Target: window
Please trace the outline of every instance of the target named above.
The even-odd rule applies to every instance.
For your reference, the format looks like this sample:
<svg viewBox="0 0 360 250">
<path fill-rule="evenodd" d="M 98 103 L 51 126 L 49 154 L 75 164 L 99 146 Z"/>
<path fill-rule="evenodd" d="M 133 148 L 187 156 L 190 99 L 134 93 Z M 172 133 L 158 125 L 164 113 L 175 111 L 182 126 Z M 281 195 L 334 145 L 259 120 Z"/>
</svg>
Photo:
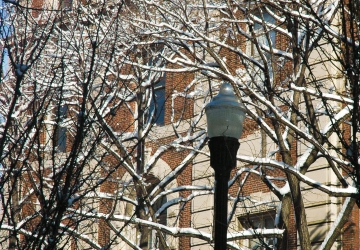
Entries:
<svg viewBox="0 0 360 250">
<path fill-rule="evenodd" d="M 271 27 L 267 26 L 265 30 L 262 20 L 268 24 L 275 24 L 275 19 L 267 12 L 263 9 L 262 13 L 259 12 L 255 14 L 254 32 L 256 36 L 256 40 L 260 47 L 261 46 L 274 47 L 276 40 L 276 33 Z M 265 76 L 263 71 L 256 66 L 252 64 L 252 72 L 254 76 L 257 83 L 263 83 L 265 80 Z M 259 52 L 254 43 L 251 43 L 250 47 L 251 51 L 250 52 L 254 59 L 263 64 L 263 62 Z M 269 72 L 271 79 L 273 76 L 273 71 L 271 61 L 272 57 L 270 53 L 263 50 L 261 50 L 266 59 L 268 63 Z M 270 41 L 267 36 L 266 32 L 267 30 Z"/>
<path fill-rule="evenodd" d="M 72 9 L 72 0 L 61 0 L 60 3 L 60 8 L 68 11 Z"/>
<path fill-rule="evenodd" d="M 60 152 L 66 152 L 66 142 L 67 138 L 66 134 L 67 130 L 65 125 L 63 123 L 65 120 L 67 116 L 67 113 L 68 109 L 66 105 L 64 105 L 60 107 L 58 117 L 59 115 L 59 123 L 57 131 L 56 140 L 57 145 L 59 153 Z"/>
<path fill-rule="evenodd" d="M 268 212 L 245 215 L 240 217 L 239 216 L 239 221 L 242 228 L 243 229 L 271 229 L 275 227 L 275 222 L 274 224 L 275 216 L 275 211 L 266 211 Z M 274 243 L 275 245 L 275 238 L 264 238 L 263 236 L 259 235 L 258 236 L 258 237 L 253 239 L 249 239 L 248 242 L 248 246 L 250 249 L 263 250 L 267 249 L 270 247 L 272 250 Z"/>
<path fill-rule="evenodd" d="M 164 78 L 158 83 L 154 86 L 154 97 L 151 102 L 149 112 L 150 110 L 150 114 L 155 111 L 154 118 L 154 124 L 160 125 L 164 125 L 165 123 L 165 75 Z"/>
</svg>

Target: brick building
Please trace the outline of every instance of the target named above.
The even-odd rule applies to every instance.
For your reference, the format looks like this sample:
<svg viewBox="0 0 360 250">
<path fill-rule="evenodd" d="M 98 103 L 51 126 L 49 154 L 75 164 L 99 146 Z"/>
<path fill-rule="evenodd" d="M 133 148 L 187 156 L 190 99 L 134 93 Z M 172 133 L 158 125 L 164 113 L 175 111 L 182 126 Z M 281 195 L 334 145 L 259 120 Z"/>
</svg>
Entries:
<svg viewBox="0 0 360 250">
<path fill-rule="evenodd" d="M 161 245 L 157 227 L 149 227 L 145 224 L 131 222 L 136 219 L 145 219 L 138 207 L 139 202 L 150 198 L 156 201 L 146 208 L 161 211 L 154 220 L 148 213 L 147 219 L 174 228 L 192 228 L 200 232 L 194 237 L 184 234 L 173 236 L 168 232 L 160 230 L 170 249 L 191 250 L 212 249 L 211 237 L 213 221 L 213 171 L 209 164 L 208 149 L 200 147 L 201 153 L 192 154 L 191 146 L 195 141 L 176 142 L 178 138 L 184 141 L 194 117 L 201 116 L 193 130 L 203 130 L 206 124 L 202 114 L 205 102 L 210 101 L 202 96 L 189 97 L 185 95 L 196 89 L 200 89 L 204 92 L 216 92 L 222 80 L 211 79 L 199 68 L 188 72 L 180 70 L 185 66 L 176 62 L 177 56 L 173 55 L 166 65 L 167 71 L 151 83 L 152 88 L 144 87 L 141 81 L 122 79 L 121 75 L 133 75 L 136 70 L 131 64 L 122 66 L 117 74 L 113 72 L 105 77 L 117 79 L 118 89 L 132 91 L 138 95 L 123 105 L 116 105 L 126 99 L 116 99 L 103 106 L 105 116 L 102 121 L 93 110 L 103 130 L 108 125 L 106 132 L 115 134 L 122 138 L 135 133 L 138 141 L 128 139 L 129 147 L 121 151 L 113 141 L 111 136 L 105 139 L 113 143 L 105 151 L 114 151 L 113 155 L 103 153 L 98 163 L 91 162 L 88 172 L 94 164 L 102 167 L 97 177 L 102 180 L 95 190 L 96 196 L 87 206 L 95 219 L 90 223 L 88 218 L 77 224 L 71 218 L 62 220 L 64 225 L 86 236 L 70 240 L 65 245 L 72 249 L 88 249 L 95 246 L 88 242 L 96 242 L 98 248 L 111 246 L 111 249 L 133 249 L 139 241 L 144 240 L 147 245 L 142 247 L 166 249 Z M 280 209 L 281 201 L 265 180 L 261 174 L 263 170 L 280 191 L 287 191 L 287 179 L 286 171 L 275 167 L 251 164 L 240 159 L 231 176 L 228 209 L 232 213 L 229 217 L 229 233 L 235 233 L 254 228 L 275 228 Z M 267 52 L 262 54 L 258 52 L 260 45 L 268 46 L 274 43 L 276 48 L 286 51 L 290 39 L 276 30 L 266 31 L 258 21 L 252 28 L 258 43 L 251 43 L 239 34 L 233 35 L 229 25 L 225 24 L 220 27 L 217 34 L 219 39 L 226 41 L 217 54 L 225 62 L 229 76 L 241 75 L 245 68 L 253 74 L 253 83 L 264 82 L 270 77 L 275 85 L 287 79 L 292 73 L 293 62 L 286 60 L 282 65 L 270 63 L 265 75 L 255 63 L 246 65 L 233 48 L 239 48 L 259 61 L 265 58 L 272 62 L 276 60 Z M 328 196 L 313 186 L 301 181 L 301 190 L 304 201 L 312 248 L 317 250 L 336 219 L 344 202 L 344 197 Z M 80 108 L 67 100 L 63 101 L 60 97 L 56 117 L 58 125 L 45 129 L 49 135 L 42 135 L 43 144 L 56 145 L 60 158 L 69 156 L 76 141 L 69 128 L 64 125 L 72 117 L 80 117 Z M 256 120 L 249 115 L 244 123 L 244 132 L 240 140 L 239 155 L 260 158 L 268 157 L 281 162 L 283 157 L 277 144 L 271 141 L 270 135 L 264 136 Z M 348 220 L 332 249 L 357 249 L 359 244 L 359 209 L 355 205 Z M 320 183 L 330 187 L 339 187 L 339 181 L 325 158 L 320 158 L 309 167 L 306 174 Z M 261 234 L 249 237 L 235 237 L 228 240 L 239 249 L 266 249 L 265 245 L 271 248 L 277 241 L 277 237 L 266 237 Z M 289 215 L 289 225 L 286 229 L 285 249 L 299 249 L 300 244 L 296 226 L 295 209 L 291 203 Z M 289 143 L 289 150 L 292 162 L 294 167 L 310 146 L 308 141 L 299 136 Z M 70 9 L 74 3 L 70 1 L 59 2 L 53 1 L 37 0 L 32 3 L 34 17 L 40 15 L 38 10 L 46 6 L 59 6 Z M 271 16 L 271 12 L 261 12 L 262 8 L 253 8 L 252 19 L 261 18 L 269 24 L 284 28 Z M 39 202 L 34 194 L 27 197 L 27 203 L 22 208 L 22 216 L 26 218 L 31 216 Z M 141 133 L 146 129 L 137 124 L 146 124 L 141 119 L 141 113 L 145 117 L 154 111 L 153 126 L 144 137 Z M 313 72 L 319 80 L 328 78 L 328 73 L 321 70 L 322 65 L 315 65 Z M 225 17 L 219 9 L 211 7 L 211 15 L 218 21 Z M 327 143 L 341 146 L 341 138 L 332 135 Z M 139 101 L 151 88 L 153 100 L 145 102 Z M 137 189 L 136 174 L 141 175 L 145 190 Z M 240 20 L 247 14 L 234 7 L 234 16 Z M 179 53 L 194 61 L 196 57 L 184 48 Z M 342 123 L 345 138 L 350 139 L 351 128 Z M 29 183 L 21 186 L 24 198 L 31 187 Z M 337 79 L 335 87 L 339 92 L 344 89 L 343 82 Z M 133 163 L 135 174 L 130 172 L 124 165 Z M 279 109 L 285 111 L 289 109 L 284 102 L 279 104 Z M 327 116 L 319 118 L 319 123 L 329 123 Z M 71 208 L 79 211 L 83 204 L 78 203 Z M 148 235 L 140 239 L 140 230 L 145 230 Z M 174 203 L 165 210 L 160 209 L 170 201 Z M 266 122 L 269 126 L 274 126 L 268 114 Z M 33 230 L 32 225 L 26 225 L 25 229 L 29 231 Z M 256 85 L 252 88 L 266 88 L 263 84 Z M 167 192 L 161 199 L 156 199 L 157 195 Z M 343 103 L 334 100 L 333 107 Z M 25 183 L 32 181 L 24 174 Z M 314 101 L 314 105 L 320 105 L 322 100 Z M 128 221 L 121 219 L 120 216 L 128 216 Z M 21 235 L 20 240 L 26 242 L 26 237 Z M 249 107 L 249 113 L 256 109 Z M 242 28 L 247 29 L 244 21 Z M 84 5 L 92 3 L 82 1 Z M 300 107 L 305 107 L 304 100 Z M 170 175 L 175 176 L 167 181 Z M 159 153 L 162 157 L 154 157 Z M 232 46 L 230 50 L 225 45 Z M 316 52 L 311 56 L 316 58 Z M 331 88 L 325 85 L 323 89 Z M 124 1 L 131 7 L 131 3 Z M 102 82 L 97 79 L 95 83 Z M 331 72 L 331 76 L 337 72 Z"/>
</svg>

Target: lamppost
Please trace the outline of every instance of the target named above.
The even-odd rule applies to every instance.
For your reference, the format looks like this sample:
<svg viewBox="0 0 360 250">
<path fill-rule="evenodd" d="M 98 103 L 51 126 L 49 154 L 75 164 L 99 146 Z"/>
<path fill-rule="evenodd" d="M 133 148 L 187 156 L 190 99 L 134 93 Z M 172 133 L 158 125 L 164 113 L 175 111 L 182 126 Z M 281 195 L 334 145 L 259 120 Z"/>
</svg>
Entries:
<svg viewBox="0 0 360 250">
<path fill-rule="evenodd" d="M 235 96 L 232 85 L 228 83 L 221 84 L 219 92 L 205 108 L 208 131 L 210 155 L 210 165 L 214 170 L 215 174 L 214 217 L 214 222 L 215 230 L 214 237 L 215 250 L 225 250 L 227 243 L 227 221 L 228 183 L 231 171 L 236 165 L 236 157 L 237 151 L 240 145 L 238 141 L 242 133 L 245 114 L 245 107 L 239 98 Z"/>
</svg>

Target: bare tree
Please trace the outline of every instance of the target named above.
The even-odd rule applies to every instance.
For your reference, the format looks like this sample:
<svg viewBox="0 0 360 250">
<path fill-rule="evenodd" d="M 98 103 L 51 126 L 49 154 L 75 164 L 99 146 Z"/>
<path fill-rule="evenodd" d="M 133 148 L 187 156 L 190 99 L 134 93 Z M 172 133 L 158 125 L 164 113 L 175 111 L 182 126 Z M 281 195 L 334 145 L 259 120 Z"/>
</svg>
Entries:
<svg viewBox="0 0 360 250">
<path fill-rule="evenodd" d="M 221 81 L 229 81 L 247 108 L 247 118 L 241 147 L 246 147 L 248 136 L 261 131 L 261 152 L 251 154 L 239 153 L 238 160 L 242 165 L 236 168 L 230 180 L 232 207 L 228 222 L 233 223 L 238 211 L 250 203 L 258 205 L 267 203 L 253 200 L 248 187 L 254 179 L 275 195 L 279 204 L 276 210 L 275 230 L 257 230 L 252 222 L 247 230 L 235 230 L 229 237 L 228 248 L 243 249 L 236 239 L 259 239 L 264 248 L 288 249 L 293 224 L 302 249 L 311 249 L 306 204 L 308 198 L 305 185 L 329 198 L 338 197 L 343 198 L 340 211 L 323 241 L 321 249 L 331 249 L 358 199 L 359 155 L 358 135 L 359 125 L 359 6 L 350 1 L 189 1 L 117 1 L 50 1 L 39 4 L 35 1 L 4 1 L 1 5 L 1 47 L 3 51 L 0 99 L 1 214 L 0 225 L 2 246 L 12 249 L 115 248 L 151 249 L 190 248 L 189 238 L 199 239 L 212 245 L 212 235 L 193 227 L 189 219 L 191 201 L 200 197 L 213 195 L 213 186 L 192 184 L 192 163 L 196 157 L 208 157 L 204 119 L 204 106 L 216 92 Z M 320 160 L 337 180 L 327 185 L 313 177 L 311 171 L 319 165 Z M 269 245 L 265 238 L 279 238 Z"/>
</svg>

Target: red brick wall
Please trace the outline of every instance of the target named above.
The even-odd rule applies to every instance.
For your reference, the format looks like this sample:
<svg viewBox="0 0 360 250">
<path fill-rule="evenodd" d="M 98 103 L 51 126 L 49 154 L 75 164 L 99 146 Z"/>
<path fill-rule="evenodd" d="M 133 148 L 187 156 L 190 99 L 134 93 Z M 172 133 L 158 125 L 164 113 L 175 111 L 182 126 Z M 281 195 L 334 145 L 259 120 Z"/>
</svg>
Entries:
<svg viewBox="0 0 360 250">
<path fill-rule="evenodd" d="M 179 96 L 175 98 L 174 102 L 174 106 L 172 108 L 172 94 L 177 91 L 179 92 L 183 92 L 186 86 L 193 81 L 194 77 L 194 73 L 172 73 L 168 72 L 166 75 L 165 96 L 166 96 L 165 109 L 165 125 L 170 124 L 171 122 L 172 109 L 174 109 L 174 117 L 175 121 L 182 119 L 188 119 L 193 116 L 194 101 L 191 99 Z M 173 69 L 180 68 L 180 66 L 173 64 L 169 64 L 167 68 Z M 181 51 L 186 54 L 191 58 L 191 55 L 190 55 L 184 51 Z M 191 88 L 189 91 L 193 90 Z"/>
<path fill-rule="evenodd" d="M 359 208 L 355 205 L 347 222 L 344 227 L 343 233 L 342 236 L 342 240 L 343 250 L 358 250 L 360 246 L 359 243 Z"/>
<path fill-rule="evenodd" d="M 110 242 L 110 228 L 107 223 L 105 219 L 101 219 L 99 220 L 98 229 L 98 241 L 99 245 L 104 247 L 106 245 Z M 113 207 L 113 201 L 111 200 L 102 198 L 101 200 L 100 198 L 99 209 L 99 213 L 103 213 L 106 214 L 111 212 L 111 208 Z M 104 192 L 104 190 L 100 190 L 103 192 Z"/>
<path fill-rule="evenodd" d="M 359 249 L 360 243 L 359 222 L 359 207 L 355 204 L 351 213 L 347 223 L 345 225 L 342 234 L 342 241 L 344 250 L 350 250 Z M 341 31 L 347 36 L 351 36 L 351 34 L 356 34 L 359 27 L 355 24 L 351 25 L 350 26 L 351 22 L 357 22 L 352 19 L 348 12 L 345 11 L 343 20 L 346 24 L 345 29 Z M 342 45 L 343 53 L 344 58 L 343 59 L 344 63 L 350 65 L 354 59 L 354 53 L 352 52 L 353 48 Z M 352 140 L 351 133 L 351 127 L 349 124 L 343 123 L 343 133 L 344 139 L 349 146 Z M 343 2 L 345 8 L 354 8 L 354 2 L 347 0 Z M 342 172 L 345 174 L 348 172 L 353 172 L 353 169 L 349 169 Z M 346 154 L 346 148 L 343 148 L 341 153 Z M 356 35 L 353 37 L 356 39 Z"/>
<path fill-rule="evenodd" d="M 43 9 L 44 0 L 33 0 L 32 3 L 31 8 L 33 8 L 32 13 L 32 14 L 34 17 L 38 17 L 40 15 L 41 11 L 42 7 Z"/>
<path fill-rule="evenodd" d="M 360 239 L 359 226 L 360 220 L 359 213 L 359 207 L 355 205 L 352 210 L 348 220 L 344 227 L 342 234 L 342 238 L 343 250 L 352 250 L 359 249 L 360 244 L 359 237 Z M 349 145 L 351 141 L 351 127 L 348 123 L 343 123 L 343 135 L 345 140 Z M 343 148 L 342 151 L 343 154 L 346 154 L 346 148 Z M 349 170 L 343 171 L 344 175 L 345 173 L 351 171 L 351 169 Z"/>
<path fill-rule="evenodd" d="M 108 114 L 105 119 L 114 131 L 119 132 L 130 132 L 134 130 L 134 121 L 132 113 L 135 109 L 136 105 L 135 101 L 130 103 L 130 108 L 129 108 L 124 104 L 117 107 L 110 107 L 113 109 L 112 114 Z M 113 102 L 116 103 L 118 102 Z"/>
<path fill-rule="evenodd" d="M 113 157 L 108 155 L 104 160 L 108 165 L 114 168 L 118 168 L 118 170 L 112 173 L 107 172 L 109 171 L 102 170 L 102 174 L 103 178 L 108 177 L 107 181 L 101 184 L 100 188 L 100 192 L 108 193 L 109 194 L 113 194 L 117 192 L 119 187 L 117 182 L 112 180 L 121 179 L 125 173 L 125 169 L 120 167 L 120 162 Z M 104 219 L 100 219 L 98 227 L 98 241 L 99 245 L 104 246 L 109 243 L 110 239 L 110 228 L 107 223 Z M 114 203 L 112 199 L 101 198 L 99 204 L 99 213 L 103 213 L 105 214 L 110 213 L 114 205 Z"/>
<path fill-rule="evenodd" d="M 21 213 L 21 217 L 24 218 L 28 216 L 33 215 L 36 211 L 36 202 L 37 200 L 35 194 L 32 194 L 26 198 L 22 207 Z M 22 181 L 23 181 L 22 186 L 22 198 L 25 198 L 25 195 L 28 195 L 31 189 L 32 189 L 31 180 L 28 173 L 24 173 Z M 39 218 L 37 217 L 25 224 L 24 229 L 30 231 L 32 231 L 39 222 Z M 23 243 L 23 245 L 26 241 L 26 238 L 23 234 L 22 236 L 21 234 L 20 239 Z"/>
</svg>

